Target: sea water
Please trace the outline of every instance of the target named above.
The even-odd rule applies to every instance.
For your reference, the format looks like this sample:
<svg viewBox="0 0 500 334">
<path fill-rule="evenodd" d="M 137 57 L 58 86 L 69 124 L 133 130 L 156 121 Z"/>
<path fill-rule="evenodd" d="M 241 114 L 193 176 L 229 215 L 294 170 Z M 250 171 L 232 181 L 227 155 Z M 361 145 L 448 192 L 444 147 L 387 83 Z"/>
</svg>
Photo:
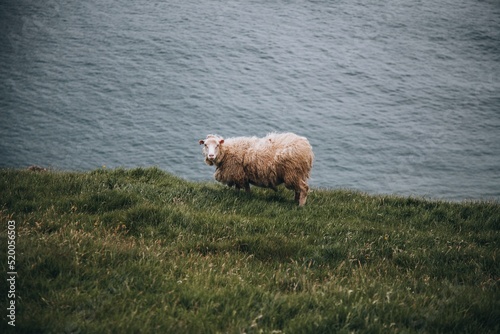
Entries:
<svg viewBox="0 0 500 334">
<path fill-rule="evenodd" d="M 451 200 L 500 198 L 500 2 L 496 0 L 388 0 L 328 0 L 306 1 L 230 0 L 114 1 L 4 0 L 0 7 L 0 167 L 24 168 L 32 164 L 64 170 L 89 170 L 101 168 L 156 166 L 188 180 L 212 180 L 213 169 L 204 164 L 198 140 L 213 132 L 226 137 L 249 135 L 265 136 L 268 132 L 294 132 L 310 139 L 316 157 L 310 184 L 317 188 L 348 188 L 370 193 L 421 196 Z"/>
</svg>

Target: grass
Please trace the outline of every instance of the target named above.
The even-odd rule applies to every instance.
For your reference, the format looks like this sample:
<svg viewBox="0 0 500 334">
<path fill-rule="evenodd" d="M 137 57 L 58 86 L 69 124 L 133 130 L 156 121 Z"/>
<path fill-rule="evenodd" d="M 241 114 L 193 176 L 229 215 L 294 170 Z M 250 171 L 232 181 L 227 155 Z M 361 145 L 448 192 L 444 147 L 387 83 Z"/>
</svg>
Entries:
<svg viewBox="0 0 500 334">
<path fill-rule="evenodd" d="M 16 332 L 23 333 L 400 333 L 500 333 L 500 244 L 500 204 L 496 202 L 468 202 L 454 203 L 409 197 L 375 196 L 347 190 L 313 190 L 305 207 L 299 208 L 293 202 L 293 194 L 283 188 L 276 192 L 255 188 L 250 195 L 217 184 L 188 182 L 155 168 L 100 170 L 85 173 L 0 170 L 1 270 L 7 274 L 7 220 L 16 220 Z M 0 331 L 6 333 L 13 328 L 7 324 L 7 282 L 4 278 L 1 284 L 3 310 Z"/>
</svg>

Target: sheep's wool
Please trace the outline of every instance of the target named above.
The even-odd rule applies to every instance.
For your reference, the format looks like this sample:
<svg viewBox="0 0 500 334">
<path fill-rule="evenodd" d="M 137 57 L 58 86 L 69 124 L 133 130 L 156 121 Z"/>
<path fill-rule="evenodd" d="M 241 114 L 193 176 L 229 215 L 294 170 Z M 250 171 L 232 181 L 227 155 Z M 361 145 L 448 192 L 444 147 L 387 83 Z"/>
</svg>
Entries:
<svg viewBox="0 0 500 334">
<path fill-rule="evenodd" d="M 311 146 L 306 138 L 292 133 L 272 133 L 263 138 L 251 137 L 240 137 L 224 139 L 214 135 L 209 135 L 206 140 L 201 140 L 200 144 L 207 142 L 211 139 L 218 141 L 218 154 L 214 160 L 205 157 L 206 163 L 210 165 L 215 164 L 216 168 L 214 176 L 216 180 L 229 186 L 234 186 L 238 189 L 243 188 L 250 191 L 250 184 L 274 189 L 283 182 L 285 187 L 295 191 L 295 199 L 301 206 L 305 204 L 309 187 L 306 181 L 309 179 L 314 157 Z"/>
</svg>

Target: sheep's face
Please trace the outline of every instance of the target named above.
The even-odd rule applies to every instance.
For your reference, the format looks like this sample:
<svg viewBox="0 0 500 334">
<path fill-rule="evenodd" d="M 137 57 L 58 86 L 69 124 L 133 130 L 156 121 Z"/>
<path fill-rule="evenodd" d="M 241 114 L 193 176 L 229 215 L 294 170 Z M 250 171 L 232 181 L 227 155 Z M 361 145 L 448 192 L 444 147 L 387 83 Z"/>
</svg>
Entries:
<svg viewBox="0 0 500 334">
<path fill-rule="evenodd" d="M 220 150 L 220 146 L 224 143 L 224 139 L 220 137 L 208 135 L 206 139 L 198 141 L 200 145 L 204 145 L 203 152 L 205 156 L 205 160 L 207 164 L 212 165 L 217 162 L 217 159 L 219 155 Z"/>
</svg>

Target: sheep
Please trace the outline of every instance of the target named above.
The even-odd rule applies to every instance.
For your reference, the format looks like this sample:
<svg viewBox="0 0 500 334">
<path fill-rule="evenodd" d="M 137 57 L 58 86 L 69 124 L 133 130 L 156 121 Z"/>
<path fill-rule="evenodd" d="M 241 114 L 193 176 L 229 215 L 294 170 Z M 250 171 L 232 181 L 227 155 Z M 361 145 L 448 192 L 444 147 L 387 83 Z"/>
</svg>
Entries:
<svg viewBox="0 0 500 334">
<path fill-rule="evenodd" d="M 285 187 L 295 192 L 295 202 L 302 207 L 306 202 L 309 187 L 307 181 L 310 176 L 314 156 L 311 146 L 306 138 L 292 133 L 270 133 L 265 138 L 249 137 L 239 137 L 225 139 L 216 135 L 208 135 L 205 139 L 199 140 L 199 144 L 204 146 L 203 151 L 205 158 L 205 163 L 209 165 L 215 165 L 216 169 L 214 176 L 216 180 L 230 187 L 234 186 L 239 190 L 243 188 L 250 193 L 250 184 L 261 187 L 270 188 L 276 191 L 278 185 L 284 183 Z"/>
</svg>

